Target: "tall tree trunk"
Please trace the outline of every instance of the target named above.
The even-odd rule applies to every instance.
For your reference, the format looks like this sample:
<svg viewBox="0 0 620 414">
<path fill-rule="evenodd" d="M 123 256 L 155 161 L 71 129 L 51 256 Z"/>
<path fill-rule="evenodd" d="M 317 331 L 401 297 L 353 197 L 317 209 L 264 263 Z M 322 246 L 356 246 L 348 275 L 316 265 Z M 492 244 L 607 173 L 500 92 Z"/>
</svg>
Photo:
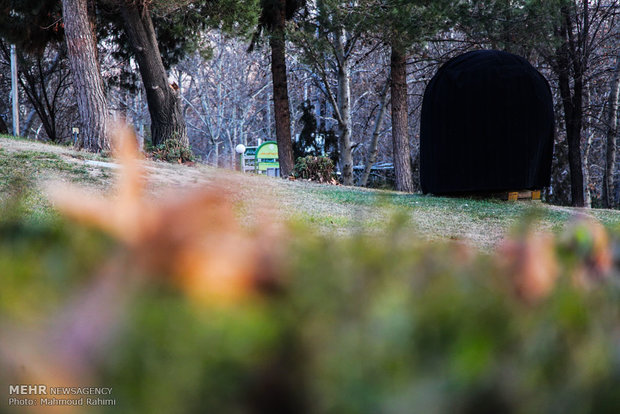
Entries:
<svg viewBox="0 0 620 414">
<path fill-rule="evenodd" d="M 24 122 L 23 133 L 22 131 L 23 136 L 28 136 L 35 118 L 38 118 L 34 115 L 38 115 L 36 111 L 37 110 L 31 109 L 29 113 Z"/>
<path fill-rule="evenodd" d="M 584 185 L 581 148 L 581 136 L 583 120 L 583 60 L 577 55 L 572 37 L 572 18 L 568 9 L 562 8 L 563 20 L 560 30 L 560 35 L 563 43 L 557 53 L 556 68 L 564 111 L 564 115 L 568 148 L 568 155 L 571 183 L 571 202 L 573 206 L 584 207 Z M 571 70 L 573 81 L 573 87 L 571 92 Z"/>
<path fill-rule="evenodd" d="M 618 111 L 618 107 L 620 95 L 620 55 L 616 57 L 616 61 L 610 87 L 610 91 L 607 104 L 605 120 L 606 124 L 606 162 L 605 171 L 603 179 L 603 199 L 604 207 L 609 208 L 615 207 L 615 202 L 614 198 L 615 190 L 614 174 L 616 166 L 616 151 L 617 147 L 616 143 L 617 135 Z"/>
<path fill-rule="evenodd" d="M 236 144 L 239 143 L 237 133 L 238 129 L 237 128 L 237 108 L 233 106 L 233 111 L 232 118 L 234 122 L 233 127 L 232 125 L 233 130 L 231 135 L 230 129 L 227 134 L 229 150 L 230 150 L 229 156 L 230 166 L 231 169 L 235 169 L 235 163 L 237 158 L 235 148 Z"/>
<path fill-rule="evenodd" d="M 20 135 L 19 106 L 18 72 L 17 56 L 16 49 L 16 45 L 12 44 L 11 47 L 10 57 L 11 77 L 11 88 L 12 120 L 12 133 L 15 137 Z"/>
<path fill-rule="evenodd" d="M 281 176 L 286 177 L 292 173 L 294 165 L 292 143 L 290 125 L 290 111 L 289 104 L 285 47 L 286 0 L 278 0 L 278 14 L 275 26 L 271 33 L 269 42 L 271 50 L 271 66 L 273 86 L 274 112 L 276 132 Z"/>
<path fill-rule="evenodd" d="M 336 36 L 336 48 L 339 62 L 338 67 L 337 81 L 338 85 L 337 98 L 339 117 L 339 135 L 340 158 L 342 178 L 344 185 L 353 185 L 353 166 L 351 142 L 352 125 L 351 110 L 350 68 L 350 62 L 344 51 L 344 46 L 346 39 L 346 33 L 342 28 Z"/>
<path fill-rule="evenodd" d="M 219 167 L 219 147 L 220 141 L 215 141 L 214 144 L 214 160 L 212 165 L 216 167 Z"/>
<path fill-rule="evenodd" d="M 583 151 L 583 164 L 582 168 L 584 177 L 584 207 L 588 208 L 592 208 L 592 193 L 590 185 L 590 181 L 591 177 L 590 172 L 590 156 L 594 138 L 594 134 L 592 128 L 592 118 L 590 114 L 587 114 L 584 121 L 585 145 Z M 590 88 L 586 87 L 584 95 L 584 102 L 583 107 L 588 108 L 590 105 L 591 99 Z"/>
<path fill-rule="evenodd" d="M 568 104 L 568 99 L 564 97 L 567 93 L 571 95 L 567 85 L 563 86 L 563 82 L 560 82 L 560 88 L 564 105 L 565 119 L 568 148 L 568 155 L 571 183 L 571 201 L 573 206 L 584 207 L 584 195 L 581 147 L 582 111 L 580 106 L 576 107 L 572 104 Z M 569 92 L 564 92 L 567 88 Z"/>
<path fill-rule="evenodd" d="M 383 124 L 387 100 L 387 94 L 390 83 L 388 78 L 383 88 L 379 97 L 379 107 L 378 111 L 368 152 L 368 156 L 363 174 L 358 184 L 360 186 L 366 186 L 368 182 L 369 177 L 372 167 L 376 161 L 378 150 L 378 141 Z"/>
<path fill-rule="evenodd" d="M 410 155 L 410 149 L 408 135 L 408 115 L 407 94 L 406 71 L 406 56 L 401 48 L 393 44 L 391 50 L 391 105 L 392 125 L 393 155 L 395 172 L 396 188 L 398 191 L 413 192 L 413 184 Z"/>
<path fill-rule="evenodd" d="M 0 134 L 8 134 L 8 127 L 6 123 L 2 117 L 1 115 L 0 118 Z"/>
<path fill-rule="evenodd" d="M 62 0 L 64 25 L 68 56 L 70 64 L 82 127 L 81 135 L 84 147 L 89 150 L 97 152 L 111 148 L 108 137 L 108 126 L 109 116 L 105 93 L 104 84 L 97 59 L 96 38 L 91 21 L 89 17 L 87 0 Z"/>
<path fill-rule="evenodd" d="M 178 91 L 172 88 L 168 81 L 168 77 L 162 61 L 150 12 L 146 6 L 141 6 L 133 2 L 122 0 L 120 9 L 125 31 L 139 67 L 143 83 L 146 91 L 148 107 L 151 119 L 151 132 L 153 145 L 158 145 L 169 139 L 177 140 L 185 145 L 189 145 L 185 121 L 182 114 Z"/>
</svg>

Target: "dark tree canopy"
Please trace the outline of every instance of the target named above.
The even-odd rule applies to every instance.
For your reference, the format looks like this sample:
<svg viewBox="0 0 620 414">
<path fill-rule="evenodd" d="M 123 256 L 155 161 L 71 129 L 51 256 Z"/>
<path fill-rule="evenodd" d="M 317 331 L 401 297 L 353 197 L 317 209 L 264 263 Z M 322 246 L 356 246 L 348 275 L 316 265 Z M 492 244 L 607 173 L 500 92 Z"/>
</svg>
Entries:
<svg viewBox="0 0 620 414">
<path fill-rule="evenodd" d="M 200 41 L 202 32 L 214 26 L 236 34 L 247 35 L 255 27 L 258 16 L 257 0 L 252 1 L 230 0 L 197 0 L 171 8 L 172 2 L 165 2 L 167 7 L 154 3 L 155 8 L 152 18 L 164 67 L 169 69 L 190 53 L 203 47 Z M 62 19 L 62 6 L 60 0 L 0 0 L 0 37 L 26 51 L 41 53 L 50 42 L 64 42 L 64 25 Z M 117 45 L 112 55 L 120 61 L 127 61 L 132 55 L 131 46 L 124 31 L 119 7 L 124 0 L 98 0 L 97 4 L 97 38 Z M 118 82 L 124 86 L 129 86 L 136 81 L 135 76 L 128 72 L 122 75 L 127 79 L 131 78 L 134 82 Z"/>
<path fill-rule="evenodd" d="M 9 42 L 17 45 L 20 49 L 32 52 L 42 52 L 49 42 L 64 42 L 64 27 L 62 23 L 61 4 L 60 0 L 0 0 L 0 36 Z"/>
<path fill-rule="evenodd" d="M 201 35 L 204 31 L 214 27 L 220 28 L 226 32 L 245 36 L 255 27 L 258 16 L 258 10 L 254 1 L 228 0 L 198 0 L 173 8 L 158 8 L 157 3 L 153 4 L 151 16 L 164 66 L 169 69 L 183 59 L 187 54 L 205 47 L 201 42 Z M 120 12 L 123 1 L 115 0 L 102 0 L 100 4 L 98 19 L 99 38 L 112 40 L 117 46 L 113 56 L 122 61 L 127 59 L 132 55 L 131 46 L 123 29 L 123 24 Z"/>
<path fill-rule="evenodd" d="M 280 0 L 260 0 L 261 11 L 258 23 L 259 30 L 265 29 L 271 31 L 278 27 L 278 18 L 280 11 Z M 306 1 L 302 0 L 285 0 L 285 19 L 290 20 L 294 17 L 295 13 L 305 5 Z"/>
<path fill-rule="evenodd" d="M 325 130 L 325 124 L 319 125 L 314 111 L 315 107 L 309 101 L 305 101 L 299 108 L 302 112 L 300 120 L 303 127 L 297 139 L 293 144 L 294 158 L 304 157 L 309 155 L 318 156 L 324 155 L 330 157 L 336 165 L 339 159 L 338 148 L 338 140 L 336 135 L 333 130 Z"/>
</svg>

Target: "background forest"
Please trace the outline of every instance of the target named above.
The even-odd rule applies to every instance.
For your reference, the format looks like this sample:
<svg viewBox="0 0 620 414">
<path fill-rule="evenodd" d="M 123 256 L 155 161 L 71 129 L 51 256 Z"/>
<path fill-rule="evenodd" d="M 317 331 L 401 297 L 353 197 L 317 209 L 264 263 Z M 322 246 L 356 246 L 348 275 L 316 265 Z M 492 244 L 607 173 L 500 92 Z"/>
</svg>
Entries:
<svg viewBox="0 0 620 414">
<path fill-rule="evenodd" d="M 230 0 L 122 1 L 1 0 L 0 5 L 0 96 L 10 97 L 10 44 L 15 43 L 19 62 L 20 130 L 23 137 L 70 143 L 72 126 L 82 126 L 84 139 L 93 141 L 98 134 L 81 124 L 76 78 L 72 74 L 70 38 L 66 3 L 83 3 L 96 49 L 95 57 L 101 73 L 102 105 L 112 119 L 128 118 L 145 142 L 157 145 L 168 139 L 187 139 L 196 157 L 203 162 L 228 168 L 234 167 L 234 146 L 273 139 L 279 143 L 283 172 L 291 172 L 293 159 L 306 154 L 328 154 L 335 160 L 345 184 L 382 185 L 371 165 L 393 166 L 396 189 L 412 192 L 419 191 L 418 162 L 420 107 L 425 86 L 440 65 L 459 53 L 482 48 L 505 50 L 525 57 L 546 76 L 553 90 L 557 128 L 551 186 L 545 192 L 548 203 L 609 207 L 620 205 L 620 177 L 616 160 L 620 62 L 618 2 L 613 0 L 480 0 L 446 1 L 392 0 L 336 1 L 266 0 L 245 2 Z M 0 128 L 10 133 L 11 116 L 10 99 L 0 101 Z M 89 149 L 105 149 L 102 137 L 97 144 L 82 143 Z M 163 92 L 161 98 L 150 92 L 158 89 Z"/>
</svg>

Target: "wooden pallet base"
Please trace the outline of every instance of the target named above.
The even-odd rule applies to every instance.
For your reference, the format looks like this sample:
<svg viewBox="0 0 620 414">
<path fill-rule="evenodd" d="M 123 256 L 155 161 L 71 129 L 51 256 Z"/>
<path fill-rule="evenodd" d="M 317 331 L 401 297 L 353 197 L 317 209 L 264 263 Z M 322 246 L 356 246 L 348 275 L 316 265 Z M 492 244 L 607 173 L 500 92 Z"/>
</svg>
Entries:
<svg viewBox="0 0 620 414">
<path fill-rule="evenodd" d="M 520 191 L 506 192 L 501 194 L 501 199 L 509 201 L 525 200 L 540 201 L 541 199 L 541 190 L 536 190 L 532 191 L 528 190 L 526 191 Z"/>
<path fill-rule="evenodd" d="M 442 196 L 458 198 L 469 198 L 485 200 L 486 199 L 498 199 L 506 201 L 528 200 L 535 201 L 541 201 L 541 190 L 522 190 L 520 191 L 505 191 L 503 192 L 497 191 L 474 193 L 469 192 L 463 193 L 441 194 Z"/>
</svg>

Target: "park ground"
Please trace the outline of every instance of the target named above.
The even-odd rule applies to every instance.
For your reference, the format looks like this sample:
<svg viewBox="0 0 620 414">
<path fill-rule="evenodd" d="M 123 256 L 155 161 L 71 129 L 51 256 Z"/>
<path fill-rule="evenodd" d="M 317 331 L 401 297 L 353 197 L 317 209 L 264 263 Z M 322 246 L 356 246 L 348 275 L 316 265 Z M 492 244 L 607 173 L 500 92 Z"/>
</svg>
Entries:
<svg viewBox="0 0 620 414">
<path fill-rule="evenodd" d="M 353 234 L 357 232 L 381 232 L 395 223 L 394 217 L 399 217 L 398 225 L 409 225 L 413 233 L 426 240 L 459 240 L 486 250 L 492 250 L 521 219 L 534 211 L 540 219 L 537 229 L 559 233 L 577 215 L 587 215 L 595 218 L 611 229 L 620 227 L 620 212 L 611 210 L 569 208 L 528 201 L 511 202 L 496 200 L 439 197 L 351 187 L 318 184 L 300 180 L 292 181 L 252 175 L 216 168 L 197 163 L 191 166 L 152 161 L 143 161 L 145 171 L 148 175 L 148 190 L 154 197 L 164 196 L 169 189 L 191 189 L 197 186 L 216 186 L 233 197 L 239 207 L 237 213 L 242 221 L 298 221 L 321 232 L 337 234 Z M 0 197 L 6 197 L 10 177 L 22 176 L 31 181 L 35 189 L 28 197 L 28 204 L 35 215 L 46 216 L 54 213 L 46 195 L 46 188 L 64 183 L 77 183 L 95 193 L 105 194 L 112 191 L 115 178 L 120 169 L 113 159 L 66 147 L 3 136 L 0 139 Z"/>
</svg>

